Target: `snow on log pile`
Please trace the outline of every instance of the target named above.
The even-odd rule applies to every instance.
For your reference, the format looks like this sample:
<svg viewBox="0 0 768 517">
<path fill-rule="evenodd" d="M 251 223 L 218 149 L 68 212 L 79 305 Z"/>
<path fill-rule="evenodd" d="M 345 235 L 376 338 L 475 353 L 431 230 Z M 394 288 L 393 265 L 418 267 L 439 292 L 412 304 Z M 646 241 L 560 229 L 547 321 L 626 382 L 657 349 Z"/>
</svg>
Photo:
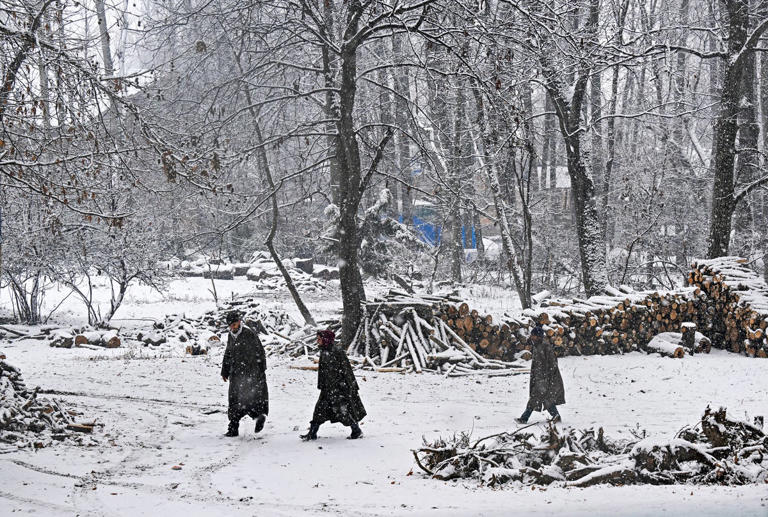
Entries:
<svg viewBox="0 0 768 517">
<path fill-rule="evenodd" d="M 385 298 L 365 302 L 363 320 L 347 351 L 351 361 L 365 368 L 371 368 L 381 372 L 428 372 L 444 374 L 451 377 L 474 375 L 495 376 L 528 373 L 527 365 L 488 357 L 477 351 L 477 345 L 471 345 L 439 317 L 440 307 L 460 301 L 454 298 L 428 295 L 412 295 L 392 289 Z M 315 332 L 303 334 L 285 347 L 285 351 L 293 356 L 316 354 Z M 320 328 L 329 328 L 339 334 L 341 324 L 332 321 L 322 323 Z"/>
<path fill-rule="evenodd" d="M 20 371 L 5 361 L 0 360 L 0 442 L 22 448 L 40 448 L 48 446 L 55 441 L 68 441 L 79 444 L 95 443 L 92 439 L 84 437 L 83 433 L 92 434 L 95 423 L 74 423 L 73 416 L 79 413 L 64 409 L 60 403 L 54 399 L 37 398 L 38 388 L 31 390 L 26 387 Z"/>
<path fill-rule="evenodd" d="M 205 355 L 211 346 L 215 347 L 226 343 L 227 334 L 226 315 L 232 311 L 238 311 L 244 323 L 259 334 L 264 345 L 280 344 L 292 341 L 288 336 L 296 333 L 301 327 L 284 311 L 264 306 L 251 297 L 226 301 L 219 309 L 209 311 L 197 318 L 188 317 L 182 314 L 172 314 L 153 324 L 151 329 L 144 329 L 137 331 L 120 331 L 120 337 L 117 330 L 94 329 L 89 327 L 71 330 L 59 329 L 52 332 L 50 346 L 64 348 L 80 347 L 94 349 L 121 347 L 121 335 L 129 346 L 149 346 L 162 350 L 181 350 L 191 355 Z"/>
<path fill-rule="evenodd" d="M 656 335 L 669 332 L 682 333 L 683 323 L 694 323 L 685 328 L 695 334 L 701 314 L 708 305 L 706 294 L 689 289 L 669 292 L 639 292 L 623 287 L 619 289 L 609 288 L 609 295 L 597 296 L 584 300 L 547 300 L 541 307 L 524 311 L 523 315 L 544 326 L 546 336 L 552 343 L 558 355 L 618 354 L 639 350 L 654 352 L 647 346 Z M 707 351 L 704 344 L 701 351 Z"/>
<path fill-rule="evenodd" d="M 678 333 L 670 332 L 662 333 L 654 336 L 644 349 L 650 353 L 657 352 L 664 356 L 678 358 L 682 358 L 687 353 L 692 355 L 697 352 L 709 353 L 711 349 L 711 342 L 707 337 L 700 333 L 695 331 L 695 324 L 691 323 L 683 323 L 682 330 L 687 332 Z M 686 335 L 692 338 L 692 342 L 686 342 Z"/>
<path fill-rule="evenodd" d="M 628 288 L 610 289 L 610 295 L 593 297 L 586 300 L 548 300 L 536 309 L 527 310 L 515 317 L 506 315 L 497 323 L 491 315 L 481 314 L 453 296 L 414 295 L 393 289 L 382 299 L 365 303 L 362 323 L 348 351 L 349 356 L 368 367 L 421 372 L 425 370 L 457 375 L 495 369 L 509 370 L 517 359 L 530 359 L 529 331 L 536 324 L 541 324 L 545 331 L 544 339 L 550 342 L 558 355 L 583 355 L 624 353 L 639 350 L 677 357 L 698 352 L 709 352 L 712 343 L 697 329 L 706 328 L 706 313 L 710 304 L 706 293 L 690 288 L 674 292 L 635 292 Z M 315 354 L 314 333 L 307 333 L 293 343 L 284 345 L 285 351 L 294 356 Z M 325 325 L 335 330 L 339 328 L 338 322 Z"/>
<path fill-rule="evenodd" d="M 426 295 L 416 296 L 394 290 L 384 299 L 365 303 L 364 320 L 347 352 L 358 355 L 372 366 L 382 368 L 391 366 L 404 368 L 417 372 L 430 371 L 450 376 L 487 375 L 491 376 L 524 373 L 528 371 L 524 365 L 478 352 L 478 343 L 482 334 L 472 335 L 465 332 L 463 336 L 444 320 L 442 309 L 460 301 L 449 297 Z M 491 316 L 485 316 L 482 320 L 487 323 L 490 330 Z"/>
<path fill-rule="evenodd" d="M 696 261 L 693 265 L 687 281 L 699 291 L 705 293 L 711 302 L 702 318 L 707 321 L 709 335 L 715 346 L 728 349 L 737 353 L 743 353 L 752 357 L 768 358 L 768 339 L 765 334 L 768 330 L 768 285 L 746 266 L 747 260 L 739 257 L 722 257 L 717 259 Z"/>
<path fill-rule="evenodd" d="M 258 334 L 264 345 L 290 341 L 289 336 L 301 328 L 286 312 L 264 306 L 251 297 L 227 301 L 219 309 L 208 311 L 199 318 L 192 318 L 177 314 L 167 315 L 162 322 L 157 322 L 149 332 L 140 332 L 134 337 L 146 345 L 157 346 L 164 345 L 172 347 L 182 347 L 188 354 L 201 355 L 206 353 L 208 347 L 225 344 L 227 337 L 226 315 L 232 311 L 238 311 L 243 322 Z"/>
<path fill-rule="evenodd" d="M 106 348 L 119 348 L 122 343 L 117 331 L 113 329 L 95 329 L 91 327 L 82 327 L 84 328 L 69 330 L 59 329 L 53 332 L 50 336 L 52 340 L 49 346 L 61 348 L 70 348 L 75 347 L 95 349 Z"/>
<path fill-rule="evenodd" d="M 707 408 L 698 427 L 684 429 L 671 439 L 612 440 L 604 436 L 603 429 L 593 430 L 558 429 L 551 425 L 539 434 L 532 431 L 533 424 L 509 433 L 501 433 L 472 441 L 468 434 L 423 443 L 422 447 L 412 451 L 417 464 L 430 477 L 441 480 L 474 479 L 486 485 L 497 486 L 512 483 L 516 485 L 551 485 L 584 487 L 600 484 L 626 485 L 631 484 L 745 485 L 768 483 L 768 437 L 759 427 L 727 418 L 724 407 L 714 412 Z"/>
<path fill-rule="evenodd" d="M 254 283 L 257 290 L 273 291 L 279 289 L 285 289 L 285 282 L 282 275 L 277 266 L 269 254 L 265 252 L 255 252 L 248 263 L 224 263 L 220 260 L 200 258 L 193 262 L 181 261 L 169 265 L 180 277 L 202 277 L 206 279 L 221 280 L 232 280 L 238 277 L 245 277 L 250 281 Z M 327 280 L 339 278 L 338 268 L 314 264 L 313 259 L 304 259 L 297 258 L 284 260 L 283 265 L 287 269 L 296 288 L 303 292 L 310 292 L 322 290 L 327 284 Z"/>
</svg>

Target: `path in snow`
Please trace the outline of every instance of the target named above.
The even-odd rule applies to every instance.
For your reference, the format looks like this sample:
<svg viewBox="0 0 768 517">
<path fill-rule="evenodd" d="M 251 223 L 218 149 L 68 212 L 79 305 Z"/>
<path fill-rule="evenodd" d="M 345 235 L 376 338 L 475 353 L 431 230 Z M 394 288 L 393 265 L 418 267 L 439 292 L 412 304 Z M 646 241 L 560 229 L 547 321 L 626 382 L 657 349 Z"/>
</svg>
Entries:
<svg viewBox="0 0 768 517">
<path fill-rule="evenodd" d="M 218 376 L 220 356 L 134 360 L 108 359 L 97 351 L 56 349 L 34 342 L 5 347 L 10 361 L 20 367 L 28 385 L 66 393 L 58 397 L 105 424 L 99 432 L 102 444 L 91 448 L 59 446 L 34 452 L 22 451 L 0 456 L 0 507 L 46 515 L 210 515 L 218 511 L 233 515 L 355 514 L 360 515 L 506 515 L 514 513 L 587 515 L 620 513 L 630 515 L 768 515 L 768 487 L 594 487 L 586 489 L 487 489 L 467 482 L 446 483 L 421 477 L 409 451 L 420 444 L 422 435 L 429 438 L 469 430 L 477 437 L 509 429 L 526 402 L 528 377 L 474 379 L 358 372 L 361 393 L 370 415 L 363 424 L 364 440 L 346 441 L 347 429 L 337 425 L 322 426 L 318 442 L 301 443 L 296 436 L 306 428 L 316 396 L 316 373 L 290 369 L 287 362 L 273 361 L 268 372 L 271 412 L 264 433 L 254 436 L 251 419 L 244 419 L 240 437 L 231 440 L 221 436 L 226 427 L 226 386 Z M 650 433 L 671 436 L 684 424 L 696 422 L 707 404 L 726 405 L 733 417 L 768 413 L 768 363 L 719 351 L 678 360 L 638 354 L 589 358 L 569 357 L 560 360 L 568 403 L 561 409 L 566 425 L 585 427 L 603 425 L 609 434 L 626 433 L 638 426 Z"/>
</svg>

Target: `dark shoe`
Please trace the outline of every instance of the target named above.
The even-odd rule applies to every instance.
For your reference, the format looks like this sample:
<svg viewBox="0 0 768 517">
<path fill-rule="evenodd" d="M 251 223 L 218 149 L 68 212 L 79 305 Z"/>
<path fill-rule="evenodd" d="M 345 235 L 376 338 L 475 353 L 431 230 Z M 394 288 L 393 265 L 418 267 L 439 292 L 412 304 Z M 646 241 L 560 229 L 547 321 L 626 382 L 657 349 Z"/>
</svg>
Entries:
<svg viewBox="0 0 768 517">
<path fill-rule="evenodd" d="M 358 425 L 354 425 L 353 427 L 352 425 L 352 431 L 349 437 L 347 438 L 352 440 L 361 438 L 363 436 L 363 432 L 362 431 Z"/>
<path fill-rule="evenodd" d="M 305 434 L 299 436 L 302 441 L 316 440 L 317 438 L 317 434 L 310 431 Z"/>
<path fill-rule="evenodd" d="M 255 425 L 255 433 L 258 433 L 263 430 L 266 418 L 266 415 L 262 414 L 261 414 L 257 417 Z"/>
<path fill-rule="evenodd" d="M 528 422 L 528 420 L 521 417 L 520 417 L 513 419 L 519 424 L 527 424 Z"/>
<path fill-rule="evenodd" d="M 230 422 L 228 429 L 224 436 L 229 437 L 235 437 L 239 435 L 239 423 L 234 423 Z"/>
<path fill-rule="evenodd" d="M 317 432 L 319 428 L 319 426 L 314 424 L 311 424 L 309 430 L 306 434 L 300 435 L 300 439 L 303 441 L 316 440 L 317 438 Z"/>
</svg>

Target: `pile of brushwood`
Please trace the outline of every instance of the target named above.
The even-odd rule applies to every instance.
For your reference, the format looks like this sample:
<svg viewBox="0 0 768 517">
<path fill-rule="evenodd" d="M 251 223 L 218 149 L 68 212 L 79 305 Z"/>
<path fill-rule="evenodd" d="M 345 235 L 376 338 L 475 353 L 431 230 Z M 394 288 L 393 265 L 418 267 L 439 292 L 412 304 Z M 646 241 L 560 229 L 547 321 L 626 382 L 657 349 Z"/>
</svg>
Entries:
<svg viewBox="0 0 768 517">
<path fill-rule="evenodd" d="M 75 423 L 75 417 L 80 413 L 65 408 L 57 400 L 38 397 L 39 388 L 27 389 L 19 369 L 0 359 L 0 443 L 8 445 L 0 450 L 13 450 L 17 448 L 42 448 L 50 445 L 55 441 L 65 441 L 78 444 L 87 444 L 94 443 L 92 438 L 86 435 L 93 433 L 95 423 Z"/>
<path fill-rule="evenodd" d="M 724 407 L 712 412 L 708 406 L 697 426 L 684 428 L 671 439 L 642 438 L 638 433 L 634 440 L 622 439 L 614 440 L 605 436 L 602 429 L 577 430 L 550 425 L 539 433 L 535 423 L 511 432 L 488 436 L 474 441 L 466 434 L 428 443 L 425 439 L 422 447 L 413 451 L 418 466 L 431 477 L 442 480 L 473 479 L 489 486 L 497 486 L 509 483 L 519 485 L 551 485 L 584 487 L 600 484 L 624 485 L 631 484 L 702 484 L 741 485 L 768 482 L 768 438 L 759 426 L 730 419 Z"/>
<path fill-rule="evenodd" d="M 285 311 L 266 306 L 252 297 L 246 297 L 225 302 L 217 309 L 208 311 L 200 317 L 190 317 L 183 314 L 171 314 L 152 324 L 151 328 L 128 330 L 81 328 L 82 329 L 59 329 L 49 334 L 50 346 L 65 348 L 81 347 L 95 349 L 120 347 L 121 343 L 131 346 L 149 346 L 167 350 L 179 349 L 193 355 L 205 355 L 209 347 L 221 345 L 226 339 L 227 334 L 226 315 L 232 311 L 237 311 L 241 316 L 244 323 L 258 333 L 265 345 L 290 342 L 288 335 L 293 334 L 301 328 Z"/>
</svg>

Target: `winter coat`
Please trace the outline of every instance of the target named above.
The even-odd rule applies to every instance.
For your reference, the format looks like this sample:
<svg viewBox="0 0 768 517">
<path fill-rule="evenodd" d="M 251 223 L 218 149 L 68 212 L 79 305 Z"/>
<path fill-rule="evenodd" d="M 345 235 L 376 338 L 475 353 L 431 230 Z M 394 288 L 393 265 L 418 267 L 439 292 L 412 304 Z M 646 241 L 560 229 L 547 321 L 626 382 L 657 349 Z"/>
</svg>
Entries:
<svg viewBox="0 0 768 517">
<path fill-rule="evenodd" d="M 320 358 L 318 370 L 318 387 L 320 394 L 314 412 L 312 422 L 318 425 L 326 421 L 339 422 L 348 426 L 360 421 L 366 416 L 366 411 L 358 393 L 359 388 L 349 361 L 345 353 L 337 344 L 320 348 Z"/>
<path fill-rule="evenodd" d="M 221 372 L 222 377 L 229 379 L 229 408 L 228 413 L 229 419 L 239 421 L 243 416 L 248 415 L 254 418 L 261 414 L 268 414 L 269 409 L 268 396 L 268 389 L 265 372 L 266 368 L 266 358 L 264 349 L 256 333 L 248 327 L 241 325 L 242 330 L 235 338 L 230 332 L 224 355 Z"/>
<path fill-rule="evenodd" d="M 565 404 L 564 385 L 558 366 L 557 359 L 552 346 L 546 339 L 542 339 L 538 344 L 534 344 L 532 348 L 532 361 L 530 377 L 528 410 L 541 411 L 549 408 L 553 405 L 560 405 Z"/>
</svg>

